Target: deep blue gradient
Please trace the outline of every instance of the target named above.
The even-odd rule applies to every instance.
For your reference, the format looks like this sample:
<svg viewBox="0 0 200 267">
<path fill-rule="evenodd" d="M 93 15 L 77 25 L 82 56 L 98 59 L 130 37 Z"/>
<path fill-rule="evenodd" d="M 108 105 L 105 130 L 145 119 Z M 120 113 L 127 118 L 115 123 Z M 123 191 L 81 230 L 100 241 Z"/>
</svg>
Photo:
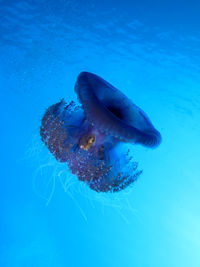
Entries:
<svg viewBox="0 0 200 267">
<path fill-rule="evenodd" d="M 0 39 L 1 157 L 0 216 L 0 267 L 7 267 L 67 267 L 92 266 L 101 267 L 161 267 L 200 267 L 200 166 L 199 162 L 200 140 L 199 116 L 200 112 L 200 22 L 198 1 L 120 1 L 80 1 L 47 0 L 39 1 L 7 1 L 0 1 Z M 98 74 L 119 89 L 148 114 L 156 128 L 161 132 L 163 139 L 161 146 L 154 150 L 136 146 L 130 146 L 133 159 L 138 161 L 143 173 L 135 184 L 129 190 L 116 194 L 99 194 L 92 191 L 70 174 L 65 164 L 59 163 L 51 156 L 40 140 L 39 131 L 42 116 L 47 107 L 64 97 L 66 102 L 77 98 L 73 89 L 77 74 L 84 70 Z"/>
</svg>

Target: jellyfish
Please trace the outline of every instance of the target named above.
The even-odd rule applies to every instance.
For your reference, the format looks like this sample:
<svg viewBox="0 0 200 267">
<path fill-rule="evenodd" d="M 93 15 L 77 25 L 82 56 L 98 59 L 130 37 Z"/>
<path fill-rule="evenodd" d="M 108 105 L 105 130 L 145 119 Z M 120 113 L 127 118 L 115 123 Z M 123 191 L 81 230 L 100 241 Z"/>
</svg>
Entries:
<svg viewBox="0 0 200 267">
<path fill-rule="evenodd" d="M 132 160 L 128 150 L 121 149 L 123 144 L 127 144 L 134 145 L 139 144 L 146 147 L 155 148 L 161 143 L 161 136 L 145 113 L 121 92 L 106 81 L 95 74 L 87 72 L 81 72 L 78 76 L 75 86 L 75 90 L 80 106 L 73 101 L 68 104 L 63 99 L 59 102 L 50 106 L 46 111 L 41 121 L 40 134 L 42 140 L 56 159 L 60 162 L 67 163 L 70 170 L 79 180 L 84 182 L 93 190 L 97 192 L 119 192 L 135 182 L 142 172 L 138 168 L 138 163 Z"/>
</svg>

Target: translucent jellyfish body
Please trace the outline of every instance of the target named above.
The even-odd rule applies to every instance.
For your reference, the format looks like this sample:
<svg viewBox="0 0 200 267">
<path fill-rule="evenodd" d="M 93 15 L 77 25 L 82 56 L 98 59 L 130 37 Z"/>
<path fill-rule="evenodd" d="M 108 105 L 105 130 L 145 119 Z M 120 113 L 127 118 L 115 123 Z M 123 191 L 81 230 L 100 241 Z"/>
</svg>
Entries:
<svg viewBox="0 0 200 267">
<path fill-rule="evenodd" d="M 124 189 L 134 182 L 141 173 L 141 171 L 137 171 L 137 163 L 133 162 L 127 151 L 122 149 L 120 145 L 124 143 L 139 144 L 149 147 L 157 147 L 161 141 L 161 135 L 154 127 L 145 113 L 128 99 L 125 95 L 97 75 L 86 72 L 81 72 L 74 87 L 81 105 L 77 106 L 73 101 L 67 105 L 63 99 L 58 103 L 53 105 L 48 108 L 43 117 L 40 130 L 41 139 L 58 161 L 67 163 L 69 168 L 73 174 L 77 176 L 79 180 L 84 182 L 92 189 L 98 192 L 116 192 Z"/>
</svg>

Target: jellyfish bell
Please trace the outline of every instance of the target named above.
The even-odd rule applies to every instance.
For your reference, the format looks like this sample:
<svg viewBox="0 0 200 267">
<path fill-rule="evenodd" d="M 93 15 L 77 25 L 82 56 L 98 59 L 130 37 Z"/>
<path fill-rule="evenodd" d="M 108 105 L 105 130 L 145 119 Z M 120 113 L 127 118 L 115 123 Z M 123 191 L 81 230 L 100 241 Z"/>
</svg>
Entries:
<svg viewBox="0 0 200 267">
<path fill-rule="evenodd" d="M 147 115 L 121 92 L 115 88 L 110 84 L 98 76 L 88 72 L 83 72 L 79 74 L 75 87 L 75 90 L 87 118 L 91 124 L 117 138 L 125 142 L 132 143 L 137 143 L 149 147 L 155 147 L 159 145 L 161 141 L 161 135 L 154 127 Z"/>
<path fill-rule="evenodd" d="M 73 101 L 67 105 L 64 100 L 49 107 L 43 117 L 40 129 L 40 133 L 42 140 L 49 150 L 59 162 L 67 162 L 68 166 L 72 173 L 76 175 L 78 179 L 88 184 L 90 188 L 98 192 L 117 192 L 127 187 L 134 182 L 141 173 L 141 171 L 137 171 L 137 164 L 131 160 L 128 153 L 117 150 L 118 145 L 124 143 L 139 144 L 152 148 L 158 146 L 161 141 L 160 133 L 156 130 L 147 115 L 121 92 L 97 75 L 87 72 L 81 72 L 78 77 L 75 86 L 76 93 L 81 106 L 76 105 Z"/>
</svg>

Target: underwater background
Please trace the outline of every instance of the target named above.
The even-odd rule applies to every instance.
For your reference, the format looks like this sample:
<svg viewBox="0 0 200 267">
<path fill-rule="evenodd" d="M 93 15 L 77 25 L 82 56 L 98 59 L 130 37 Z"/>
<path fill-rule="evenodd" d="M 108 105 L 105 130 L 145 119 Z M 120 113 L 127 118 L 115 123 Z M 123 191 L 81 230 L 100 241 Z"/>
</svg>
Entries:
<svg viewBox="0 0 200 267">
<path fill-rule="evenodd" d="M 0 41 L 1 153 L 0 220 L 0 267 L 44 266 L 69 267 L 79 266 L 114 267 L 126 266 L 147 267 L 200 266 L 200 162 L 199 157 L 200 143 L 200 4 L 196 1 L 159 1 L 103 0 L 99 1 L 63 0 L 20 1 L 0 0 Z M 90 189 L 71 175 L 66 165 L 56 161 L 41 141 L 39 134 L 41 119 L 47 107 L 65 98 L 66 103 L 77 98 L 73 89 L 77 75 L 83 70 L 96 73 L 119 89 L 148 114 L 156 128 L 161 132 L 163 140 L 160 146 L 153 150 L 139 146 L 130 146 L 131 152 L 135 161 L 139 162 L 139 168 L 144 171 L 137 181 L 128 189 L 118 193 L 98 193 Z"/>
</svg>

